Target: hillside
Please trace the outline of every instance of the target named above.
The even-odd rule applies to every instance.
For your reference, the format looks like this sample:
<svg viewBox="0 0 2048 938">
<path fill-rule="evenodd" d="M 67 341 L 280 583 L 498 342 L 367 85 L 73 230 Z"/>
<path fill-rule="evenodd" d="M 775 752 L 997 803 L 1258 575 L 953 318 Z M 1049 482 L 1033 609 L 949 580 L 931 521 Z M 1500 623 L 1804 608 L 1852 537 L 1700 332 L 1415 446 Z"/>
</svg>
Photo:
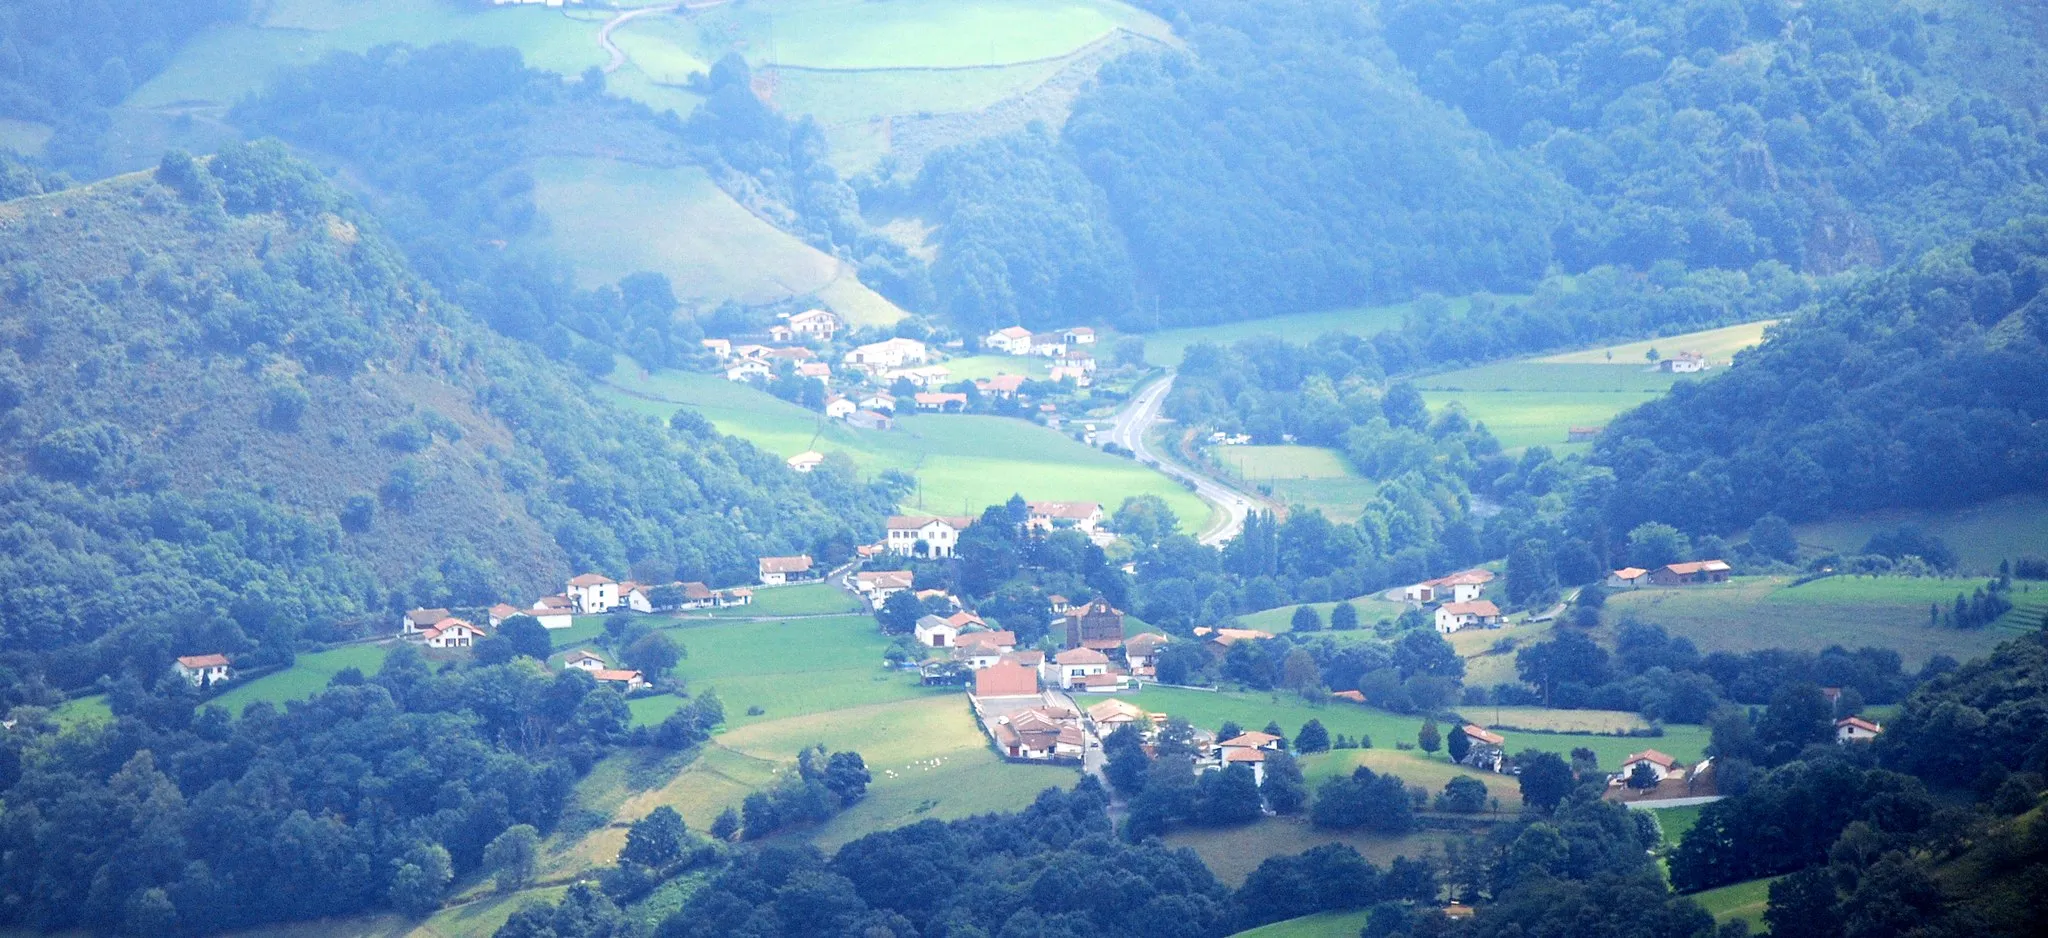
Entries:
<svg viewBox="0 0 2048 938">
<path fill-rule="evenodd" d="M 856 533 L 870 538 L 891 498 L 824 475 L 800 478 L 783 470 L 778 458 L 704 429 L 678 432 L 598 403 L 575 375 L 529 346 L 503 339 L 424 286 L 393 247 L 308 169 L 269 146 L 237 147 L 203 165 L 171 157 L 163 170 L 0 205 L 7 291 L 0 303 L 0 520 L 9 542 L 0 565 L 0 632 L 30 675 L 49 663 L 55 684 L 72 688 L 131 663 L 151 674 L 170 655 L 220 650 L 286 657 L 298 635 L 337 637 L 412 603 L 479 603 L 551 592 L 575 568 L 657 579 L 750 580 L 755 556 L 771 551 L 848 551 Z M 41 656 L 86 644 L 96 655 Z"/>
</svg>

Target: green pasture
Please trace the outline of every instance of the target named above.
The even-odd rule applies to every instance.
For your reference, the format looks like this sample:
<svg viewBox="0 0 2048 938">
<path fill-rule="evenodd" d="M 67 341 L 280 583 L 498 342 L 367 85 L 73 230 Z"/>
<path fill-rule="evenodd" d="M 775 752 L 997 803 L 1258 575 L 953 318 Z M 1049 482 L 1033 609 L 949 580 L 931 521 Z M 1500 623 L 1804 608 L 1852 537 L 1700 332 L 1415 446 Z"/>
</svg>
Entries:
<svg viewBox="0 0 2048 938">
<path fill-rule="evenodd" d="M 258 5 L 248 21 L 217 26 L 186 43 L 163 71 L 130 95 L 124 106 L 138 109 L 224 107 L 261 88 L 276 69 L 310 63 L 333 51 L 362 51 L 383 43 L 404 42 L 421 45 L 460 40 L 484 46 L 509 46 L 519 49 L 529 64 L 571 76 L 607 60 L 596 40 L 599 24 L 594 14 L 526 6 L 485 9 L 452 0 L 276 0 Z"/>
<path fill-rule="evenodd" d="M 52 709 L 51 717 L 60 726 L 67 729 L 80 726 L 107 722 L 113 719 L 111 707 L 104 694 L 92 694 L 67 700 Z"/>
<path fill-rule="evenodd" d="M 863 612 L 862 600 L 824 581 L 786 586 L 752 587 L 753 601 L 747 605 L 691 612 L 684 615 L 708 615 L 721 618 L 825 615 Z"/>
<path fill-rule="evenodd" d="M 1332 735 L 1368 736 L 1375 747 L 1397 752 L 1396 743 L 1414 743 L 1423 720 L 1418 716 L 1405 716 L 1344 701 L 1334 701 L 1318 706 L 1286 693 L 1208 692 L 1155 686 L 1119 697 L 1150 712 L 1161 712 L 1186 719 L 1195 726 L 1213 731 L 1229 720 L 1247 729 L 1258 729 L 1275 720 L 1291 738 L 1310 719 L 1318 719 Z M 1628 754 L 1652 747 L 1686 761 L 1700 759 L 1708 737 L 1702 726 L 1670 725 L 1663 736 L 1635 738 L 1598 735 L 1504 731 L 1509 754 L 1530 748 L 1567 756 L 1574 747 L 1591 748 L 1604 766 L 1618 765 Z M 1445 752 L 1434 757 L 1449 766 Z M 1482 716 L 1477 709 L 1467 717 Z"/>
<path fill-rule="evenodd" d="M 1769 648 L 1817 651 L 1836 644 L 1851 649 L 1871 645 L 1898 651 L 1908 668 L 1917 668 L 1935 654 L 1948 654 L 1964 661 L 1983 654 L 2013 634 L 2000 623 L 1976 631 L 1929 627 L 1929 604 L 1951 606 L 1958 592 L 1968 593 L 1983 585 L 1982 579 L 1958 579 L 1839 576 L 1794 587 L 1790 576 L 1738 577 L 1725 584 L 1619 591 L 1609 596 L 1601 638 L 1611 637 L 1612 624 L 1627 614 L 1664 626 L 1672 635 L 1689 638 L 1702 652 L 1741 652 Z M 2015 594 L 2015 602 L 2036 606 L 2036 594 Z M 2048 592 L 2041 592 L 2037 600 L 2048 600 Z"/>
<path fill-rule="evenodd" d="M 1645 730 L 1650 728 L 1649 722 L 1636 713 L 1610 710 L 1565 710 L 1531 706 L 1487 706 L 1460 708 L 1464 716 L 1489 728 L 1500 727 L 1539 731 L 1560 732 L 1611 733 Z"/>
<path fill-rule="evenodd" d="M 1387 600 L 1380 593 L 1349 599 L 1358 614 L 1361 628 L 1348 632 L 1328 631 L 1330 615 L 1337 602 L 1325 602 L 1290 605 L 1239 616 L 1240 627 L 1262 630 L 1276 634 L 1291 631 L 1291 621 L 1295 611 L 1303 605 L 1313 608 L 1320 616 L 1325 629 L 1323 633 L 1340 639 L 1350 636 L 1367 638 L 1374 637 L 1373 626 L 1382 619 L 1394 620 L 1408 608 L 1406 604 Z"/>
<path fill-rule="evenodd" d="M 950 371 L 953 381 L 981 380 L 1003 375 L 1022 375 L 1028 378 L 1044 380 L 1050 376 L 1051 359 L 1039 356 L 1014 356 L 998 354 L 985 354 L 951 359 L 938 363 Z"/>
<path fill-rule="evenodd" d="M 290 668 L 232 686 L 210 702 L 238 715 L 248 703 L 266 701 L 280 705 L 288 701 L 307 699 L 325 689 L 332 678 L 346 668 L 353 667 L 370 677 L 376 673 L 392 648 L 386 644 L 356 644 L 319 652 L 298 655 Z"/>
<path fill-rule="evenodd" d="M 1318 830 L 1301 817 L 1273 817 L 1249 824 L 1222 828 L 1180 828 L 1162 837 L 1167 847 L 1192 849 L 1224 884 L 1237 888 L 1258 865 L 1271 856 L 1294 855 L 1323 844 L 1338 843 L 1349 845 L 1383 869 L 1397 856 L 1417 857 L 1443 853 L 1443 844 L 1452 837 L 1442 832 L 1422 832 L 1393 837 L 1357 831 Z"/>
<path fill-rule="evenodd" d="M 1233 938 L 1356 938 L 1369 917 L 1369 910 L 1350 911 L 1319 913 L 1274 923 L 1237 933 Z"/>
<path fill-rule="evenodd" d="M 386 914 L 336 919 L 327 919 L 281 924 L 231 933 L 237 938 L 449 938 L 453 936 L 480 938 L 494 934 L 520 908 L 529 903 L 555 904 L 568 892 L 568 885 L 551 885 L 531 888 L 508 894 L 484 893 L 481 898 L 442 909 L 421 921 L 394 914 Z"/>
<path fill-rule="evenodd" d="M 671 23 L 658 26 L 673 31 L 671 42 L 694 44 L 689 52 L 708 62 L 729 51 L 740 51 L 752 64 L 827 69 L 971 68 L 1004 65 L 1066 55 L 1120 27 L 1163 33 L 1165 24 L 1126 5 L 1105 0 L 894 0 L 886 4 L 859 0 L 756 0 L 701 11 L 690 17 L 687 31 Z M 663 16 L 638 19 L 624 29 L 638 30 Z"/>
<path fill-rule="evenodd" d="M 714 691 L 725 706 L 728 727 L 736 728 L 798 716 L 929 696 L 942 691 L 921 686 L 915 673 L 887 670 L 882 657 L 889 643 L 870 616 L 839 616 L 798 620 L 722 622 L 671 627 L 667 633 L 686 648 L 689 656 L 675 670 L 692 693 Z M 681 699 L 666 695 L 638 698 L 628 702 L 637 723 L 656 724 L 682 705 Z M 764 713 L 750 716 L 747 709 L 760 706 Z"/>
<path fill-rule="evenodd" d="M 1498 801 L 1503 815 L 1514 815 L 1522 809 L 1518 780 L 1510 776 L 1477 770 L 1454 764 L 1442 753 L 1432 756 L 1417 749 L 1402 752 L 1387 744 L 1387 748 L 1334 750 L 1300 757 L 1304 775 L 1312 789 L 1328 778 L 1350 774 L 1357 767 L 1364 766 L 1377 773 L 1395 775 L 1410 787 L 1421 787 L 1433 794 L 1442 790 L 1451 779 L 1462 776 L 1477 779 L 1487 786 L 1491 798 Z"/>
<path fill-rule="evenodd" d="M 1210 516 L 1210 506 L 1166 476 L 1137 463 L 1090 448 L 1052 430 L 1010 418 L 974 415 L 904 415 L 892 431 L 862 431 L 715 375 L 667 371 L 649 374 L 627 362 L 611 377 L 608 397 L 624 408 L 666 419 L 683 404 L 699 411 L 720 429 L 785 457 L 809 450 L 845 452 L 867 474 L 894 468 L 915 473 L 921 485 L 902 504 L 906 511 L 933 514 L 975 514 L 1018 493 L 1031 500 L 1083 500 L 1099 502 L 1112 512 L 1127 496 L 1160 494 L 1191 530 Z"/>
<path fill-rule="evenodd" d="M 1603 426 L 1619 414 L 1661 396 L 1661 392 L 1542 391 L 1536 390 L 1445 391 L 1424 389 L 1422 395 L 1433 412 L 1455 403 L 1460 404 L 1474 422 L 1483 423 L 1507 451 L 1520 450 L 1533 445 L 1544 445 L 1561 455 L 1591 448 L 1587 443 L 1567 444 L 1567 429 L 1577 426 Z"/>
<path fill-rule="evenodd" d="M 1355 472 L 1339 451 L 1329 448 L 1298 445 L 1260 445 L 1252 446 L 1214 446 L 1209 451 L 1241 484 L 1269 491 L 1273 498 L 1289 506 L 1317 510 L 1334 520 L 1354 521 L 1377 494 L 1377 484 Z"/>
<path fill-rule="evenodd" d="M 1744 921 L 1750 926 L 1752 933 L 1767 933 L 1762 914 L 1768 909 L 1770 884 L 1778 877 L 1772 877 L 1739 883 L 1691 894 L 1689 898 L 1700 904 L 1717 922 Z"/>
<path fill-rule="evenodd" d="M 1958 556 L 1965 569 L 1980 574 L 1994 573 L 2000 561 L 2028 555 L 2048 555 L 2048 495 L 2027 492 L 1960 508 L 1929 510 L 1891 510 L 1799 525 L 1794 529 L 1800 544 L 1856 554 L 1872 535 L 1910 522 L 1943 539 Z"/>
<path fill-rule="evenodd" d="M 1704 355 L 1716 366 L 1728 366 L 1736 352 L 1755 346 L 1762 341 L 1766 329 L 1778 320 L 1765 320 L 1756 322 L 1636 342 L 1552 355 L 1538 360 L 1545 363 L 1573 365 L 1582 364 L 1619 366 L 1648 364 L 1647 353 L 1654 347 L 1662 358 L 1688 351 Z"/>
<path fill-rule="evenodd" d="M 1658 820 L 1663 833 L 1663 843 L 1666 848 L 1674 848 L 1697 822 L 1704 805 L 1688 805 L 1679 807 L 1650 809 Z"/>
<path fill-rule="evenodd" d="M 1515 665 L 1515 655 L 1521 648 L 1549 639 L 1555 622 L 1520 624 L 1501 629 L 1463 629 L 1445 638 L 1466 663 L 1467 672 L 1463 682 L 1468 686 L 1491 686 L 1499 683 L 1520 681 Z"/>
<path fill-rule="evenodd" d="M 1324 333 L 1333 332 L 1369 335 L 1399 327 L 1411 303 L 1372 307 L 1352 307 L 1294 314 L 1213 325 L 1167 329 L 1138 335 L 1144 340 L 1146 360 L 1157 367 L 1178 367 L 1188 346 L 1198 343 L 1229 345 L 1244 339 L 1264 335 L 1275 336 L 1294 343 L 1307 342 Z M 1453 300 L 1454 306 L 1461 306 L 1467 301 Z"/>
</svg>

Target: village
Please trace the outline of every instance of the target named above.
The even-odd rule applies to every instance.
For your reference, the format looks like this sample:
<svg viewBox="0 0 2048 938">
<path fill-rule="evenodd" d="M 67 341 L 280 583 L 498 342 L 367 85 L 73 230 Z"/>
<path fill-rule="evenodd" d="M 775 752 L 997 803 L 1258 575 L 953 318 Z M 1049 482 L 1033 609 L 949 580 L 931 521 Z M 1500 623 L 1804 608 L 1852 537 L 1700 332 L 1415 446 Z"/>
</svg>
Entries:
<svg viewBox="0 0 2048 938">
<path fill-rule="evenodd" d="M 1099 365 L 1094 349 L 1097 338 L 1094 328 L 1082 326 L 1038 334 L 1014 325 L 971 340 L 951 340 L 943 350 L 921 340 L 898 336 L 860 344 L 848 342 L 846 321 L 829 310 L 812 309 L 783 316 L 763 333 L 737 338 L 706 338 L 700 343 L 727 380 L 762 387 L 833 419 L 864 430 L 893 430 L 898 414 L 986 412 L 1021 417 L 1061 430 L 1079 394 L 1094 386 Z M 991 376 L 958 379 L 944 360 L 973 352 L 1017 359 L 1015 374 L 1001 367 Z M 824 460 L 821 452 L 807 451 L 788 458 L 788 466 L 800 472 L 811 472 Z M 1081 427 L 1077 438 L 1093 445 L 1093 425 Z"/>
</svg>

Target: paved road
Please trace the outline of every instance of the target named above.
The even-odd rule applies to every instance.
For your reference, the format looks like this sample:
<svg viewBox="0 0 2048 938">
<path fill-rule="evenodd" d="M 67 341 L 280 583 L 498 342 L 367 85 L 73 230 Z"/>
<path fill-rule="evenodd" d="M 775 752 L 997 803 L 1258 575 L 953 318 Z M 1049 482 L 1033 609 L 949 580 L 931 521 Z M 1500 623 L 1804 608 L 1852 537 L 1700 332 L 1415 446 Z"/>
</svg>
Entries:
<svg viewBox="0 0 2048 938">
<path fill-rule="evenodd" d="M 1113 424 L 1107 431 L 1107 440 L 1135 453 L 1139 460 L 1151 463 L 1170 477 L 1193 481 L 1197 495 L 1223 511 L 1224 518 L 1197 537 L 1204 545 L 1218 545 L 1235 537 L 1242 530 L 1246 517 L 1258 504 L 1257 500 L 1221 480 L 1203 473 L 1185 470 L 1161 457 L 1149 448 L 1144 437 L 1146 429 L 1158 421 L 1161 408 L 1174 380 L 1171 374 L 1152 384 L 1132 398 L 1115 416 Z"/>
</svg>

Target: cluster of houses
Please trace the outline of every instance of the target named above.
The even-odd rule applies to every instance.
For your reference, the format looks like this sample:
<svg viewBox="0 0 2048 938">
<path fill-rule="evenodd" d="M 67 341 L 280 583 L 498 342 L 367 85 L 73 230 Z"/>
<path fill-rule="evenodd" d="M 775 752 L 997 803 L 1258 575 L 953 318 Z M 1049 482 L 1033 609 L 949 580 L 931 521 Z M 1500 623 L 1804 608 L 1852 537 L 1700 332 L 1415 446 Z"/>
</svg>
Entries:
<svg viewBox="0 0 2048 938">
<path fill-rule="evenodd" d="M 598 683 L 615 685 L 629 692 L 646 688 L 648 684 L 640 671 L 615 668 L 597 653 L 588 649 L 582 649 L 565 655 L 564 670 L 574 669 L 588 672 Z"/>
<path fill-rule="evenodd" d="M 971 516 L 892 516 L 887 520 L 882 549 L 898 556 L 930 558 L 950 558 L 956 553 L 960 534 L 977 520 Z M 1102 506 L 1094 502 L 1035 501 L 1027 503 L 1027 529 L 1044 532 L 1074 530 L 1086 535 L 1099 545 L 1114 541 L 1114 534 L 1101 529 L 1107 517 Z"/>
<path fill-rule="evenodd" d="M 1495 574 L 1485 569 L 1470 569 L 1403 587 L 1401 593 L 1403 600 L 1418 608 L 1433 609 L 1434 626 L 1439 633 L 1447 635 L 1466 628 L 1499 628 L 1503 623 L 1502 613 L 1494 602 L 1480 597 L 1486 585 L 1495 579 Z"/>
<path fill-rule="evenodd" d="M 1633 567 L 1612 571 L 1605 584 L 1609 587 L 1634 589 L 1646 586 L 1682 586 L 1724 583 L 1730 578 L 1731 566 L 1720 558 L 1663 565 L 1653 570 Z"/>
<path fill-rule="evenodd" d="M 987 351 L 1014 356 L 1035 356 L 1051 359 L 1050 381 L 1072 380 L 1079 387 L 1088 387 L 1097 369 L 1097 362 L 1090 347 L 1096 343 L 1095 331 L 1088 327 L 1075 327 L 1043 333 L 1034 333 L 1020 326 L 1012 326 L 997 330 L 983 337 L 980 344 Z"/>
</svg>

